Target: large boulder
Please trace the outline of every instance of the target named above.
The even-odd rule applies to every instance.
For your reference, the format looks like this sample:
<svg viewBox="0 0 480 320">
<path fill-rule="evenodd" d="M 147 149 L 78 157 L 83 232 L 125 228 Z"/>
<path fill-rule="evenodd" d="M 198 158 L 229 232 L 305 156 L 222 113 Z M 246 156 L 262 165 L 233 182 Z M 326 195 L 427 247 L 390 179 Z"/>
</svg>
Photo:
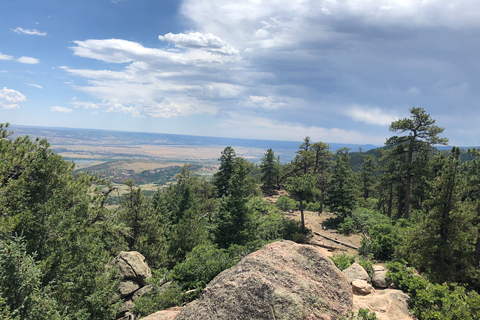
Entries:
<svg viewBox="0 0 480 320">
<path fill-rule="evenodd" d="M 145 257 L 141 254 L 139 252 L 133 251 L 126 252 L 122 250 L 109 265 L 116 265 L 119 269 L 118 274 L 119 276 L 126 280 L 133 280 L 137 282 L 142 286 L 145 284 L 144 281 L 152 276 L 151 271 L 147 264 L 145 262 Z"/>
<path fill-rule="evenodd" d="M 376 313 L 377 318 L 380 320 L 410 320 L 415 319 L 410 313 L 408 309 L 408 304 L 409 296 L 400 290 L 390 289 L 383 290 L 379 290 L 369 295 L 354 295 L 354 310 L 357 311 L 360 309 L 368 309 Z"/>
<path fill-rule="evenodd" d="M 351 283 L 356 280 L 363 280 L 369 282 L 370 282 L 370 278 L 368 274 L 365 270 L 361 265 L 357 263 L 353 263 L 351 266 L 344 270 L 343 271 L 343 272 L 348 279 L 350 283 Z"/>
<path fill-rule="evenodd" d="M 288 241 L 279 241 L 265 246 L 261 249 L 245 257 L 235 266 L 221 273 L 206 286 L 201 297 L 185 306 L 175 320 L 196 319 L 208 320 L 219 319 L 231 320 L 240 319 L 265 319 L 288 320 L 302 319 L 315 320 L 324 320 L 337 319 L 352 309 L 353 296 L 350 284 L 341 271 L 337 269 L 331 260 L 321 254 L 317 248 Z"/>
</svg>

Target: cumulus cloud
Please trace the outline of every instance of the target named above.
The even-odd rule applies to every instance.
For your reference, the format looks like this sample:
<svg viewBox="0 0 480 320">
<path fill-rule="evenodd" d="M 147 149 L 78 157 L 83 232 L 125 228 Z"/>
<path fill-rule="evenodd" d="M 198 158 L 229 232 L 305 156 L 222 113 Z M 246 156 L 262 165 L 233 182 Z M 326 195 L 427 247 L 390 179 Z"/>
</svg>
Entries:
<svg viewBox="0 0 480 320">
<path fill-rule="evenodd" d="M 3 89 L 0 89 L 0 107 L 4 109 L 15 109 L 20 107 L 19 103 L 27 100 L 25 96 L 26 95 L 24 95 L 18 91 L 4 87 Z"/>
<path fill-rule="evenodd" d="M 160 40 L 169 42 L 177 47 L 190 48 L 197 48 L 203 49 L 210 52 L 223 54 L 228 55 L 237 55 L 238 51 L 227 43 L 218 37 L 210 33 L 203 34 L 199 32 L 192 33 L 185 34 L 181 33 L 177 34 L 169 33 L 158 37 Z"/>
<path fill-rule="evenodd" d="M 398 120 L 400 118 L 395 115 L 385 111 L 377 107 L 373 108 L 362 106 L 357 105 L 353 105 L 346 110 L 345 114 L 354 120 L 357 121 L 375 125 L 384 126 L 388 126 L 394 121 Z"/>
<path fill-rule="evenodd" d="M 69 108 L 58 106 L 53 106 L 55 107 L 51 107 L 51 111 L 53 112 L 68 113 L 74 112 L 72 111 L 74 110 Z"/>
<path fill-rule="evenodd" d="M 14 57 L 13 56 L 2 54 L 0 51 L 0 60 L 12 60 Z"/>
<path fill-rule="evenodd" d="M 23 56 L 21 57 L 16 59 L 16 61 L 25 64 L 38 64 L 40 61 L 38 59 L 30 57 Z"/>
<path fill-rule="evenodd" d="M 121 104 L 122 103 L 118 103 L 112 102 L 114 103 L 110 103 L 110 105 L 106 111 L 107 112 L 116 112 L 126 114 L 130 114 L 132 117 L 137 118 L 144 118 L 143 114 L 142 116 L 139 110 L 132 106 L 130 107 L 126 107 Z"/>
<path fill-rule="evenodd" d="M 95 103 L 89 102 L 76 101 L 76 99 L 71 99 L 74 100 L 70 102 L 71 105 L 77 108 L 82 107 L 80 108 L 87 109 L 97 109 L 101 107 L 99 105 Z"/>
<path fill-rule="evenodd" d="M 12 31 L 18 34 L 33 35 L 42 36 L 46 36 L 47 34 L 47 32 L 43 32 L 35 29 L 24 29 L 20 27 L 19 27 L 15 29 L 12 29 Z"/>
<path fill-rule="evenodd" d="M 149 48 L 135 42 L 117 39 L 74 41 L 76 46 L 72 48 L 74 54 L 82 57 L 100 60 L 105 62 L 126 64 L 124 68 L 119 70 L 104 70 L 76 69 L 64 66 L 59 67 L 72 75 L 88 79 L 89 85 L 74 88 L 89 94 L 103 102 L 91 104 L 108 111 L 128 114 L 134 117 L 164 117 L 183 116 L 202 113 L 212 114 L 217 112 L 217 99 L 231 99 L 237 96 L 241 90 L 227 75 L 222 75 L 222 81 L 218 81 L 219 72 L 227 70 L 232 66 L 232 58 L 227 55 L 213 55 L 209 52 L 190 48 L 181 53 L 155 48 Z M 74 101 L 73 105 L 86 108 L 87 104 L 80 104 Z"/>
<path fill-rule="evenodd" d="M 310 127 L 334 139 L 335 127 L 348 126 L 354 129 L 351 138 L 363 136 L 370 139 L 396 119 L 412 106 L 424 106 L 432 114 L 448 113 L 452 105 L 458 106 L 458 113 L 467 114 L 476 108 L 479 89 L 477 53 L 480 49 L 480 43 L 471 39 L 480 27 L 480 1 L 440 1 L 388 0 L 360 1 L 356 0 L 248 0 L 235 2 L 216 0 L 183 0 L 180 11 L 188 21 L 189 29 L 181 33 L 167 33 L 158 37 L 162 42 L 158 48 L 144 46 L 137 42 L 119 39 L 93 39 L 73 42 L 72 50 L 76 56 L 123 65 L 101 67 L 97 70 L 68 67 L 62 67 L 69 75 L 85 79 L 87 84 L 73 87 L 92 96 L 99 111 L 124 113 L 136 117 L 178 117 L 196 114 L 214 114 L 220 118 L 234 110 L 257 115 L 259 119 L 271 119 L 272 123 L 281 125 L 286 118 L 293 123 L 284 129 L 299 133 Z M 348 136 L 348 131 L 338 135 L 338 140 Z"/>
</svg>

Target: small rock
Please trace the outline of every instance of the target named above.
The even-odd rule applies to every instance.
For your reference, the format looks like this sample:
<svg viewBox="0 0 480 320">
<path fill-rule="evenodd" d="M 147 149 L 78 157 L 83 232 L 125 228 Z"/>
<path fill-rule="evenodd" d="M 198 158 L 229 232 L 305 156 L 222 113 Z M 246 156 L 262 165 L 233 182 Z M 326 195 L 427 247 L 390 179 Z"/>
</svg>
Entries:
<svg viewBox="0 0 480 320">
<path fill-rule="evenodd" d="M 388 286 L 386 280 L 386 268 L 380 265 L 374 265 L 373 267 L 372 284 L 377 288 L 387 288 Z"/>
<path fill-rule="evenodd" d="M 131 313 L 130 312 L 126 312 L 124 315 L 119 318 L 115 319 L 118 320 L 135 320 L 135 316 Z"/>
<path fill-rule="evenodd" d="M 140 286 L 137 282 L 130 280 L 124 280 L 120 282 L 119 286 L 119 290 L 122 298 L 123 298 L 131 294 L 136 291 L 140 288 Z"/>
<path fill-rule="evenodd" d="M 122 305 L 119 310 L 119 313 L 122 313 L 127 312 L 131 310 L 135 307 L 135 304 L 130 300 L 126 300 Z"/>
<path fill-rule="evenodd" d="M 363 295 L 372 293 L 374 290 L 371 284 L 364 280 L 354 280 L 352 283 L 352 289 L 354 294 L 361 294 Z"/>
<path fill-rule="evenodd" d="M 151 290 L 152 287 L 149 285 L 144 287 L 143 287 L 134 292 L 133 296 L 132 297 L 132 301 L 134 301 L 138 299 L 146 293 Z"/>
<path fill-rule="evenodd" d="M 370 278 L 368 274 L 365 270 L 361 265 L 357 263 L 353 263 L 351 266 L 344 270 L 343 271 L 343 272 L 348 279 L 351 284 L 354 280 L 363 280 L 367 282 L 370 282 Z"/>
</svg>

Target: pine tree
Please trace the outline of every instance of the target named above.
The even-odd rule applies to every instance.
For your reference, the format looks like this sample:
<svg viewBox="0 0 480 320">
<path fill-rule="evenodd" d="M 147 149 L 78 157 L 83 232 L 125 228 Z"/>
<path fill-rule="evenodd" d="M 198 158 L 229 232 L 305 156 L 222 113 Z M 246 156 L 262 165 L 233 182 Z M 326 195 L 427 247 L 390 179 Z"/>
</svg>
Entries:
<svg viewBox="0 0 480 320">
<path fill-rule="evenodd" d="M 262 162 L 260 166 L 262 175 L 262 181 L 266 187 L 271 187 L 278 183 L 279 170 L 278 161 L 275 157 L 274 153 L 272 149 L 268 149 L 263 158 L 262 157 Z"/>
<path fill-rule="evenodd" d="M 290 193 L 299 200 L 300 204 L 301 217 L 302 229 L 304 233 L 306 232 L 304 214 L 303 207 L 303 202 L 314 193 L 315 181 L 315 177 L 310 173 L 304 174 L 299 172 L 296 176 L 288 178 L 286 188 Z"/>
<path fill-rule="evenodd" d="M 390 131 L 396 132 L 407 133 L 407 135 L 401 136 L 394 136 L 386 140 L 386 145 L 391 146 L 400 145 L 404 147 L 404 152 L 407 156 L 405 175 L 405 197 L 403 218 L 409 219 L 413 173 L 414 168 L 413 163 L 414 158 L 417 153 L 430 147 L 436 144 L 440 144 L 447 145 L 448 139 L 438 137 L 445 130 L 435 125 L 435 120 L 421 108 L 410 108 L 411 117 L 392 122 L 390 126 Z"/>
<path fill-rule="evenodd" d="M 251 235 L 251 230 L 248 230 L 250 217 L 247 205 L 251 192 L 251 186 L 248 182 L 248 161 L 242 158 L 237 158 L 234 163 L 234 171 L 229 181 L 229 185 L 226 196 L 221 198 L 219 210 L 215 219 L 215 226 L 213 232 L 215 241 L 220 247 L 227 248 L 232 244 L 245 244 Z"/>
<path fill-rule="evenodd" d="M 334 213 L 335 212 L 339 213 L 344 217 L 352 212 L 355 205 L 355 191 L 352 178 L 353 173 L 350 167 L 350 162 L 348 154 L 348 149 L 343 149 L 338 151 L 337 152 L 337 159 L 335 164 L 330 182 L 329 194 L 326 200 L 326 203 Z"/>
<path fill-rule="evenodd" d="M 236 154 L 234 150 L 231 146 L 227 146 L 221 153 L 219 160 L 220 162 L 220 166 L 218 172 L 214 176 L 213 182 L 217 189 L 217 193 L 220 198 L 228 193 L 229 183 L 230 179 L 234 173 L 234 165 L 236 157 Z"/>
</svg>

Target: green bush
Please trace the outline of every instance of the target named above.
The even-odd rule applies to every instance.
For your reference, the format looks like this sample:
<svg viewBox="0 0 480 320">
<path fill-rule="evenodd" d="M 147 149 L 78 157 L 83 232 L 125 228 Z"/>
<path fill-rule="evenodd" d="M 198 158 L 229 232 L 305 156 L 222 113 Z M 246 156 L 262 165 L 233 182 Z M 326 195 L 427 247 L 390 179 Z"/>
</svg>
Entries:
<svg viewBox="0 0 480 320">
<path fill-rule="evenodd" d="M 376 316 L 375 312 L 370 312 L 370 310 L 368 309 L 359 309 L 359 310 L 356 316 L 353 311 L 350 311 L 349 315 L 345 317 L 345 316 L 340 317 L 339 319 L 342 320 L 376 320 L 378 319 Z"/>
<path fill-rule="evenodd" d="M 349 216 L 348 216 L 346 217 L 345 217 L 342 223 L 340 223 L 337 229 L 338 232 L 342 234 L 347 236 L 351 234 L 351 233 L 355 233 L 359 232 L 359 231 L 353 218 Z"/>
<path fill-rule="evenodd" d="M 286 196 L 280 196 L 277 200 L 275 204 L 280 210 L 285 211 L 293 210 L 297 208 L 297 202 L 294 200 Z"/>
<path fill-rule="evenodd" d="M 334 264 L 341 270 L 343 270 L 347 268 L 352 265 L 355 261 L 355 257 L 346 255 L 347 254 L 339 254 L 341 255 L 336 255 L 329 258 L 334 262 Z"/>
<path fill-rule="evenodd" d="M 297 243 L 304 243 L 305 241 L 305 234 L 298 232 L 300 233 L 294 233 L 292 236 L 292 240 Z"/>
<path fill-rule="evenodd" d="M 433 284 L 419 276 L 414 275 L 413 269 L 407 267 L 405 262 L 392 262 L 387 265 L 387 279 L 395 284 L 400 289 L 410 295 L 411 299 L 409 303 L 410 307 L 415 315 L 419 320 L 429 320 L 440 319 L 451 320 L 458 319 L 467 320 L 480 319 L 480 295 L 474 291 L 467 292 L 463 286 L 459 286 L 455 284 Z"/>
<path fill-rule="evenodd" d="M 313 212 L 318 212 L 320 208 L 320 204 L 315 202 L 310 202 L 309 204 L 308 202 L 305 208 L 305 210 Z"/>
<path fill-rule="evenodd" d="M 293 240 L 293 234 L 301 232 L 302 228 L 300 222 L 295 220 L 286 218 L 283 214 L 276 212 L 271 211 L 267 214 L 260 218 L 257 228 L 256 237 L 262 240 L 269 241 L 278 239 L 282 239 Z"/>
<path fill-rule="evenodd" d="M 369 259 L 363 258 L 365 257 L 360 257 L 359 262 L 358 262 L 365 270 L 368 274 L 371 279 L 373 275 L 373 266 L 376 262 L 376 260 L 374 260 L 371 256 Z"/>
</svg>

